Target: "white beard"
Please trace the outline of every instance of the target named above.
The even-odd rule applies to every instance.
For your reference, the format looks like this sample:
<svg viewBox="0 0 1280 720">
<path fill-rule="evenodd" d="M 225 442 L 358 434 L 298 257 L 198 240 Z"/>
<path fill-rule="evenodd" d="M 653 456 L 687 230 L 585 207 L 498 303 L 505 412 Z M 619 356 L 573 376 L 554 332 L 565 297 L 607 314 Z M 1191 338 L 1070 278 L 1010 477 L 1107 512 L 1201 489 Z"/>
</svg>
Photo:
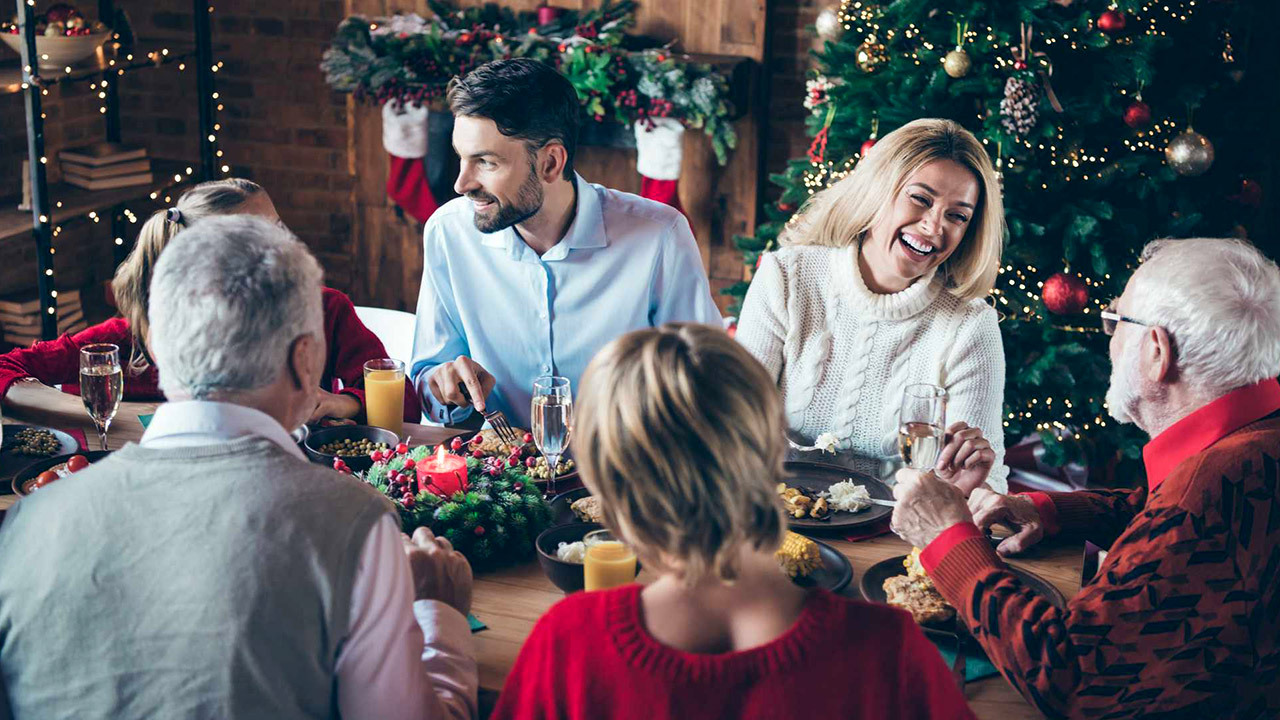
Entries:
<svg viewBox="0 0 1280 720">
<path fill-rule="evenodd" d="M 1130 423 L 1137 424 L 1137 408 L 1141 396 L 1139 390 L 1141 379 L 1137 361 L 1138 357 L 1137 351 L 1129 347 L 1133 343 L 1128 343 L 1122 350 L 1119 362 L 1113 365 L 1106 400 L 1109 414 L 1120 423 Z"/>
</svg>

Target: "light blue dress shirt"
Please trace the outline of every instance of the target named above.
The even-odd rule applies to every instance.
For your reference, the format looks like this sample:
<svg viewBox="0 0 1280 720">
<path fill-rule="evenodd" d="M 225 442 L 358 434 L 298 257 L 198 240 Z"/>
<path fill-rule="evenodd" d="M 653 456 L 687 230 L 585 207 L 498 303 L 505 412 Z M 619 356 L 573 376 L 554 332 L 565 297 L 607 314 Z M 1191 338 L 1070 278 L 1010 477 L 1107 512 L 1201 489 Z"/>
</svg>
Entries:
<svg viewBox="0 0 1280 720">
<path fill-rule="evenodd" d="M 472 409 L 455 409 L 451 418 L 426 387 L 425 379 L 438 365 L 466 355 L 490 371 L 497 383 L 486 403 L 486 410 L 501 410 L 512 424 L 529 428 L 533 382 L 540 377 L 553 374 L 569 377 L 573 391 L 590 360 L 601 347 L 628 331 L 673 322 L 721 323 L 695 241 L 685 217 L 672 207 L 586 182 L 575 174 L 577 196 L 575 217 L 564 238 L 541 257 L 525 243 L 514 227 L 494 233 L 481 233 L 474 225 L 472 203 L 464 197 L 452 200 L 432 214 L 424 230 L 424 271 L 418 303 L 411 374 L 423 397 L 423 410 L 436 422 L 460 422 Z"/>
</svg>

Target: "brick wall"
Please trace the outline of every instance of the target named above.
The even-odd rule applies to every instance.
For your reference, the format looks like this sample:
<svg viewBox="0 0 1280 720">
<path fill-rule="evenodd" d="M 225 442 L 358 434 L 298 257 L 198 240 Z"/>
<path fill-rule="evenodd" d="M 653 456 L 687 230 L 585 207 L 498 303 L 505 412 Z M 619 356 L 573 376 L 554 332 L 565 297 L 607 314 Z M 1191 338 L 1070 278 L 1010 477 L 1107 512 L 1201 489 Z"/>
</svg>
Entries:
<svg viewBox="0 0 1280 720">
<path fill-rule="evenodd" d="M 830 6 L 838 7 L 838 0 L 775 0 L 770 4 L 768 21 L 771 56 L 766 69 L 766 82 L 770 83 L 770 114 L 768 131 L 764 147 L 767 175 L 783 171 L 790 159 L 805 155 L 810 141 L 805 132 L 804 121 L 808 113 L 803 107 L 806 73 L 813 63 L 808 50 L 818 46 L 811 28 L 821 10 Z M 782 191 L 767 181 L 763 194 L 764 200 L 775 200 Z"/>
</svg>

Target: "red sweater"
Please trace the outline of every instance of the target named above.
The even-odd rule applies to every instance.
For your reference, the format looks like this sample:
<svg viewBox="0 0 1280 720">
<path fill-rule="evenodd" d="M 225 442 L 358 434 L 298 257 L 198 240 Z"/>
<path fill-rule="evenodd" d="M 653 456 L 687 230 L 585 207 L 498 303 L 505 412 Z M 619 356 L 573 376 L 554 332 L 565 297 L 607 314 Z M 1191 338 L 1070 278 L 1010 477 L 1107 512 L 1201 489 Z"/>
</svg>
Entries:
<svg viewBox="0 0 1280 720">
<path fill-rule="evenodd" d="M 640 584 L 608 591 L 575 593 L 553 607 L 537 624 L 519 653 L 491 719 L 673 720 L 727 718 L 875 718 L 974 718 L 939 654 L 907 614 L 896 609 L 840 598 L 825 591 L 813 591 L 797 623 L 785 634 L 766 645 L 746 651 L 712 655 L 687 653 L 662 645 L 646 631 L 641 613 Z"/>
<path fill-rule="evenodd" d="M 62 384 L 64 392 L 79 395 L 79 349 L 86 344 L 113 343 L 121 347 L 122 363 L 126 363 L 133 344 L 133 336 L 127 319 L 117 317 L 73 335 L 64 335 L 52 341 L 35 343 L 31 348 L 18 348 L 0 356 L 0 398 L 5 395 L 15 381 L 31 376 L 48 385 Z M 351 300 L 342 292 L 327 287 L 322 290 L 325 338 L 327 345 L 327 357 L 321 387 L 327 391 L 351 394 L 364 404 L 363 365 L 367 360 L 387 357 L 382 343 L 358 318 Z M 127 401 L 163 401 L 157 369 L 153 364 L 138 376 L 125 371 L 123 399 Z M 411 384 L 406 381 L 405 419 L 416 423 L 420 420 L 419 405 Z"/>
<path fill-rule="evenodd" d="M 1038 708 L 1050 718 L 1280 718 L 1280 420 L 1280 383 L 1271 380 L 1235 391 L 1193 413 L 1151 441 L 1143 452 L 1150 486 L 1136 490 L 1033 494 L 1047 531 L 1109 547 L 1106 561 L 1063 612 L 1019 583 L 971 523 L 950 527 L 923 551 L 921 560 L 943 596 L 956 607 L 997 667 Z"/>
</svg>

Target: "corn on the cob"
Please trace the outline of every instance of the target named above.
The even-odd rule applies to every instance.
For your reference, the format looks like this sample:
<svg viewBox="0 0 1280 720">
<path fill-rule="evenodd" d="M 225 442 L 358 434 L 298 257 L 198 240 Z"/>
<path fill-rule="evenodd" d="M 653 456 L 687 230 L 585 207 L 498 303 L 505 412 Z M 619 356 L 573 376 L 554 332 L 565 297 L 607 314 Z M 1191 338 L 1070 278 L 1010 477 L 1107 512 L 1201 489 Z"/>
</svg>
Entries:
<svg viewBox="0 0 1280 720">
<path fill-rule="evenodd" d="M 820 566 L 821 562 L 818 548 L 815 542 L 804 536 L 788 531 L 780 548 L 776 551 L 775 556 L 784 572 L 791 577 L 803 577 L 808 575 Z"/>
</svg>

